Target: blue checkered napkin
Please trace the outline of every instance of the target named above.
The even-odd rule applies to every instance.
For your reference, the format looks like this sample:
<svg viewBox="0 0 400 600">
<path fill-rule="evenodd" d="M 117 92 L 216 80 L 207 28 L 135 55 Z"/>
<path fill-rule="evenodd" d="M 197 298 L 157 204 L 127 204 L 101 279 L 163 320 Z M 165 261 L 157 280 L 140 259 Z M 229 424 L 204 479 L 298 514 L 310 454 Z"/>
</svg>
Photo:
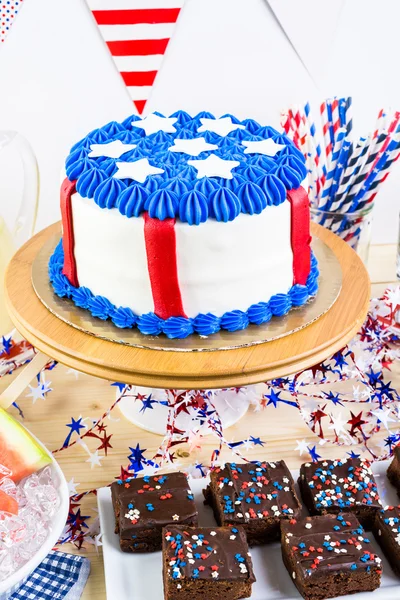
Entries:
<svg viewBox="0 0 400 600">
<path fill-rule="evenodd" d="M 36 569 L 18 589 L 9 598 L 9 600 L 78 600 L 81 595 L 89 574 L 90 568 L 90 561 L 86 558 L 79 556 L 52 551 L 48 555 Z"/>
</svg>

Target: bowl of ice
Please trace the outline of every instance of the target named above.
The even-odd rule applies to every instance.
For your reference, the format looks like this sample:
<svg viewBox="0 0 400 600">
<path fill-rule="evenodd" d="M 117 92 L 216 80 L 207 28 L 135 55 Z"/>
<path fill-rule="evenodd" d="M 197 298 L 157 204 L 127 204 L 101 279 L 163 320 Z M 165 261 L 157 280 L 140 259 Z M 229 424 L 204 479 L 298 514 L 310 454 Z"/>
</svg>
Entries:
<svg viewBox="0 0 400 600">
<path fill-rule="evenodd" d="M 64 531 L 69 511 L 69 492 L 66 480 L 58 464 L 42 443 L 35 438 L 30 432 L 0 408 L 0 600 L 5 600 L 19 588 L 54 547 Z"/>
</svg>

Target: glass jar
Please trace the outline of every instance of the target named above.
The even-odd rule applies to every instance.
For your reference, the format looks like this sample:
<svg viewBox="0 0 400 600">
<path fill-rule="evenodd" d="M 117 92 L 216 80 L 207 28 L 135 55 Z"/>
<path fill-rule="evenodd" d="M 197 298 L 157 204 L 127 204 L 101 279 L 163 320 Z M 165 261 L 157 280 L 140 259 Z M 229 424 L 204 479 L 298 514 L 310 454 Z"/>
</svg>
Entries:
<svg viewBox="0 0 400 600">
<path fill-rule="evenodd" d="M 373 204 L 360 210 L 353 212 L 343 213 L 327 211 L 312 207 L 311 210 L 311 220 L 327 228 L 349 244 L 357 253 L 366 265 L 368 259 L 372 229 L 372 216 Z"/>
</svg>

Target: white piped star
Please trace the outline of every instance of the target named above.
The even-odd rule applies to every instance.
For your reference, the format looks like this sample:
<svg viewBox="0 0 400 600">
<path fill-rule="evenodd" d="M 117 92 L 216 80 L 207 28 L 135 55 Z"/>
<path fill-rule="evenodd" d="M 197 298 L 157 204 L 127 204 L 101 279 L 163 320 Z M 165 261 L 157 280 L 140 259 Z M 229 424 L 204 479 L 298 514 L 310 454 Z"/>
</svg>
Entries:
<svg viewBox="0 0 400 600">
<path fill-rule="evenodd" d="M 197 156 L 204 151 L 213 150 L 218 149 L 218 145 L 207 143 L 204 137 L 197 137 L 199 138 L 187 139 L 175 139 L 174 146 L 169 147 L 169 151 L 183 153 L 188 154 L 193 156 Z"/>
<path fill-rule="evenodd" d="M 233 177 L 231 170 L 235 167 L 239 166 L 239 161 L 225 160 L 213 154 L 202 160 L 188 160 L 187 163 L 193 166 L 198 170 L 197 177 L 198 179 L 204 177 L 221 177 L 227 179 L 232 179 Z"/>
<path fill-rule="evenodd" d="M 238 124 L 233 123 L 231 117 L 224 117 L 219 119 L 199 118 L 202 124 L 197 131 L 200 132 L 210 131 L 216 133 L 221 136 L 226 136 L 232 131 L 239 129 L 245 129 L 245 126 Z"/>
<path fill-rule="evenodd" d="M 163 131 L 169 133 L 175 133 L 176 129 L 173 124 L 177 121 L 177 118 L 167 117 L 162 117 L 153 113 L 143 119 L 139 121 L 133 121 L 132 124 L 133 127 L 144 129 L 146 136 L 150 135 L 159 131 Z"/>
<path fill-rule="evenodd" d="M 113 176 L 118 179 L 132 179 L 141 183 L 144 183 L 147 177 L 151 175 L 155 175 L 160 174 L 164 172 L 164 170 L 154 166 L 150 164 L 147 158 L 143 158 L 133 162 L 118 162 L 116 163 L 118 170 Z"/>
<path fill-rule="evenodd" d="M 242 141 L 242 145 L 246 146 L 245 154 L 262 154 L 268 156 L 273 157 L 281 150 L 286 147 L 284 145 L 278 144 L 273 141 L 271 137 L 260 141 Z"/>
<path fill-rule="evenodd" d="M 89 158 L 101 157 L 118 158 L 127 152 L 133 149 L 138 145 L 134 144 L 125 144 L 119 140 L 115 140 L 109 143 L 101 144 L 90 144 L 91 151 L 88 155 Z"/>
</svg>

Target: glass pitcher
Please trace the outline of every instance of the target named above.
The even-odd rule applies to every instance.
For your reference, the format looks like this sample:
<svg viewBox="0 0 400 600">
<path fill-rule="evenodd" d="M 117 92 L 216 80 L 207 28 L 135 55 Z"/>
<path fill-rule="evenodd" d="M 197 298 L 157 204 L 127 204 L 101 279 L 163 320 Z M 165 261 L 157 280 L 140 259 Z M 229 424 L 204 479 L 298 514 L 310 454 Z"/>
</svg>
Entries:
<svg viewBox="0 0 400 600">
<path fill-rule="evenodd" d="M 24 176 L 23 192 L 14 226 L 10 231 L 7 226 L 2 214 L 5 209 L 7 198 L 0 198 L 0 342 L 3 335 L 7 336 L 12 331 L 13 326 L 5 307 L 4 286 L 4 278 L 7 265 L 17 248 L 30 238 L 34 231 L 37 213 L 39 194 L 39 177 L 37 161 L 34 152 L 26 139 L 15 131 L 0 131 L 0 152 L 6 152 L 14 148 L 18 151 L 23 166 Z"/>
</svg>

